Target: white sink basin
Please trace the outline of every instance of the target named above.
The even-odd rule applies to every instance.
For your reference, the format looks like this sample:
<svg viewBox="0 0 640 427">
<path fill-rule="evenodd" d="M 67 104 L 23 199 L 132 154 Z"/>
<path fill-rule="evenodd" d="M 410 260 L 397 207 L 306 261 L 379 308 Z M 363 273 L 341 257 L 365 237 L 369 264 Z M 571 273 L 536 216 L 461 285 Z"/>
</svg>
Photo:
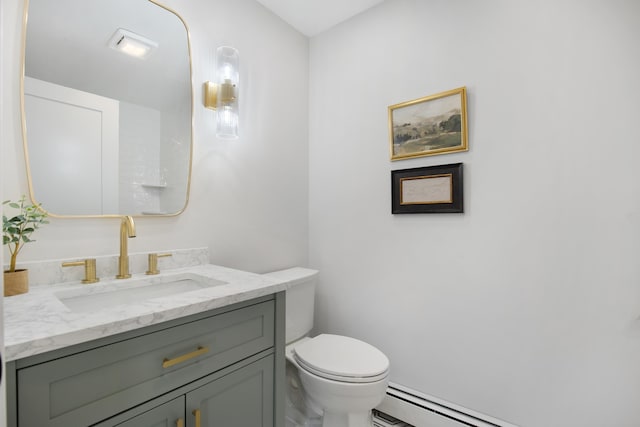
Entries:
<svg viewBox="0 0 640 427">
<path fill-rule="evenodd" d="M 180 273 L 178 274 L 135 279 L 123 279 L 113 283 L 93 285 L 87 285 L 81 289 L 61 291 L 54 295 L 69 309 L 76 312 L 88 312 L 116 306 L 141 302 L 156 298 L 180 294 L 226 284 L 225 282 L 192 273 Z"/>
</svg>

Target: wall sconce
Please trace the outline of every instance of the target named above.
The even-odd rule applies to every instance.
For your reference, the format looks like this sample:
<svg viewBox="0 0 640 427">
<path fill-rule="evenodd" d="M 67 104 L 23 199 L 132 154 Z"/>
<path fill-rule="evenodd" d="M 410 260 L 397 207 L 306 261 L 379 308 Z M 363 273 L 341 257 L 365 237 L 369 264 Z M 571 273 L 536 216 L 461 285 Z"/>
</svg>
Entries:
<svg viewBox="0 0 640 427">
<path fill-rule="evenodd" d="M 238 97 L 239 71 L 239 54 L 237 50 L 231 47 L 224 46 L 218 48 L 216 54 L 216 76 L 214 82 L 207 81 L 204 85 L 204 101 L 205 107 L 216 111 L 216 133 L 219 138 L 228 139 L 238 139 Z"/>
</svg>

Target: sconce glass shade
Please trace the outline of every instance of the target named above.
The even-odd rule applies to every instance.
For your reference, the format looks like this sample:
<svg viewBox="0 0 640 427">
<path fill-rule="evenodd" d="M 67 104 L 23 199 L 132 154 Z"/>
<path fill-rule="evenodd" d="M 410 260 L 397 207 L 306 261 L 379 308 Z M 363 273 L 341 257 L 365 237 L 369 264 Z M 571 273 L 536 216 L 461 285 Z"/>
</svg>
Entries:
<svg viewBox="0 0 640 427">
<path fill-rule="evenodd" d="M 237 50 L 231 47 L 224 46 L 218 48 L 216 54 L 216 72 L 217 94 L 216 105 L 217 137 L 227 139 L 234 139 L 238 138 L 239 120 L 238 100 L 239 78 L 239 54 Z"/>
</svg>

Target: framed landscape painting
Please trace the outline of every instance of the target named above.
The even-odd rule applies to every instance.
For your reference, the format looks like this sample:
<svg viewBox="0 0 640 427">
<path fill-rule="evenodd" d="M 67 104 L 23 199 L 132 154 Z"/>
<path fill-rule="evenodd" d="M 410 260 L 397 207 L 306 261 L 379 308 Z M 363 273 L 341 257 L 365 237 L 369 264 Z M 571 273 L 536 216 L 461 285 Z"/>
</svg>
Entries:
<svg viewBox="0 0 640 427">
<path fill-rule="evenodd" d="M 463 87 L 395 105 L 388 106 L 391 160 L 396 160 L 463 151 L 468 151 L 466 89 Z"/>
</svg>

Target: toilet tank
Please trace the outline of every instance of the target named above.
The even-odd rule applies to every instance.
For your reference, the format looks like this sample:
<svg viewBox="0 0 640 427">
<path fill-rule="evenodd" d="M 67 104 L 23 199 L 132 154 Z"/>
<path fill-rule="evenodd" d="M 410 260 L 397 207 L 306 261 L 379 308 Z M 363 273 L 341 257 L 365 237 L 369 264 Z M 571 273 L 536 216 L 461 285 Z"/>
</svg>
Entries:
<svg viewBox="0 0 640 427">
<path fill-rule="evenodd" d="M 286 291 L 286 344 L 290 343 L 308 334 L 313 327 L 315 291 L 318 271 L 299 267 L 292 268 L 264 274 L 278 280 L 289 282 Z"/>
</svg>

